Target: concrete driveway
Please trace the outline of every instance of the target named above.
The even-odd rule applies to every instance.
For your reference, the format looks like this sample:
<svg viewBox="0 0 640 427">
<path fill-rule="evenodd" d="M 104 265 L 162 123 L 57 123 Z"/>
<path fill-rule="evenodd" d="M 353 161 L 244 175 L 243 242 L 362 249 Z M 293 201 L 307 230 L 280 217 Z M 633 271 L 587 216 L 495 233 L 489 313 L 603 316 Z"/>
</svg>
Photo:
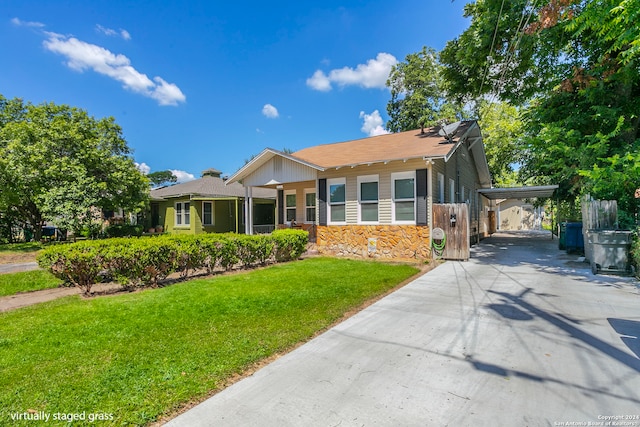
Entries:
<svg viewBox="0 0 640 427">
<path fill-rule="evenodd" d="M 589 266 L 560 251 L 548 234 L 497 234 L 473 248 L 469 262 L 447 262 L 304 345 L 169 422 L 167 426 L 494 426 L 640 425 L 640 296 L 634 279 L 591 274 Z"/>
</svg>

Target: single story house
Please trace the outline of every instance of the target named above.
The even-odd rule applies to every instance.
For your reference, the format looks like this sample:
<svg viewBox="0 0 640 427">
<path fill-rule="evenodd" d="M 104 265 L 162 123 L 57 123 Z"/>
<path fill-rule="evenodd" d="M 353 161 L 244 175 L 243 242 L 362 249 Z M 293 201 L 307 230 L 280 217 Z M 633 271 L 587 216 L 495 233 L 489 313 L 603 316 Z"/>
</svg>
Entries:
<svg viewBox="0 0 640 427">
<path fill-rule="evenodd" d="M 207 232 L 230 232 L 243 233 L 245 229 L 245 189 L 241 184 L 237 183 L 226 185 L 225 179 L 221 178 L 221 172 L 214 169 L 204 170 L 201 178 L 187 182 L 151 190 L 151 226 L 156 232 L 160 230 L 177 234 L 197 234 Z M 275 207 L 276 191 L 268 188 L 261 188 L 255 190 L 251 205 L 252 228 L 254 232 L 269 233 L 275 229 Z"/>
<path fill-rule="evenodd" d="M 311 239 L 315 240 L 319 252 L 324 253 L 391 258 L 412 258 L 427 259 L 431 257 L 431 230 L 433 226 L 433 204 L 467 204 L 469 214 L 468 223 L 473 242 L 488 234 L 487 214 L 488 203 L 478 192 L 479 188 L 491 188 L 491 179 L 486 159 L 481 131 L 476 121 L 464 121 L 452 125 L 383 135 L 344 142 L 314 146 L 290 154 L 267 148 L 227 179 L 227 186 L 242 182 L 249 200 L 256 196 L 258 190 L 272 189 L 277 191 L 277 227 L 296 227 L 309 230 Z M 246 234 L 255 232 L 248 224 Z"/>
</svg>

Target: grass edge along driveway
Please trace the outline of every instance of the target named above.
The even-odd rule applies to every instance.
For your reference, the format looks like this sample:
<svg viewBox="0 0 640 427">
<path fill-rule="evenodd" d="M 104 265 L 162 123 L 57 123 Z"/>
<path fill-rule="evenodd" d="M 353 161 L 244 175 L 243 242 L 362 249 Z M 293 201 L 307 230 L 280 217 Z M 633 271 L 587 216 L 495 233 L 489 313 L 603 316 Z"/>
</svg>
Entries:
<svg viewBox="0 0 640 427">
<path fill-rule="evenodd" d="M 0 424 L 33 425 L 33 421 L 16 419 L 39 416 L 50 417 L 45 425 L 68 425 L 68 417 L 77 417 L 79 422 L 71 425 L 103 425 L 146 425 L 178 411 L 186 405 L 203 399 L 222 387 L 232 378 L 259 361 L 289 349 L 331 325 L 346 313 L 393 288 L 418 272 L 415 267 L 407 265 L 318 257 L 238 274 L 195 280 L 159 289 L 104 298 L 82 299 L 76 296 L 0 314 Z"/>
<path fill-rule="evenodd" d="M 62 281 L 51 274 L 49 271 L 39 269 L 35 270 L 0 274 L 0 297 L 16 295 L 16 294 L 54 288 L 61 287 Z"/>
</svg>

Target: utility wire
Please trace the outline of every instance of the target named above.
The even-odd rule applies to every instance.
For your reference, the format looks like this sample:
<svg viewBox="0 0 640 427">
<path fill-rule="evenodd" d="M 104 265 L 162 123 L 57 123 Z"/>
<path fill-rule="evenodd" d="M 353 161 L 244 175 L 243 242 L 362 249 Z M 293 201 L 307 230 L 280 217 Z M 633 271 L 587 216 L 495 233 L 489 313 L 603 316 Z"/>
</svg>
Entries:
<svg viewBox="0 0 640 427">
<path fill-rule="evenodd" d="M 497 36 L 499 25 L 505 2 L 505 0 L 503 0 L 501 6 L 496 24 L 490 49 L 489 54 L 487 57 L 487 64 L 481 81 L 481 85 L 477 95 L 479 96 L 482 92 L 483 87 L 485 79 L 488 73 L 490 65 L 490 60 L 492 56 L 495 43 Z"/>
</svg>

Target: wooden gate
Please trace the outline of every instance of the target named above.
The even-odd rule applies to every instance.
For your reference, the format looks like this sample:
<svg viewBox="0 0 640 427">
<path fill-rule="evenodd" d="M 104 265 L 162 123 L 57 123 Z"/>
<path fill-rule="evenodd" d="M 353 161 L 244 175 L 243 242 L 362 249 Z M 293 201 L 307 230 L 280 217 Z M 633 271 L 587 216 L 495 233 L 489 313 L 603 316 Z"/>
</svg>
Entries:
<svg viewBox="0 0 640 427">
<path fill-rule="evenodd" d="M 470 242 L 469 221 L 468 206 L 465 202 L 460 204 L 433 204 L 433 225 L 432 236 L 434 257 L 452 260 L 468 260 L 470 256 Z M 438 228 L 444 232 L 444 236 L 440 235 Z"/>
</svg>

